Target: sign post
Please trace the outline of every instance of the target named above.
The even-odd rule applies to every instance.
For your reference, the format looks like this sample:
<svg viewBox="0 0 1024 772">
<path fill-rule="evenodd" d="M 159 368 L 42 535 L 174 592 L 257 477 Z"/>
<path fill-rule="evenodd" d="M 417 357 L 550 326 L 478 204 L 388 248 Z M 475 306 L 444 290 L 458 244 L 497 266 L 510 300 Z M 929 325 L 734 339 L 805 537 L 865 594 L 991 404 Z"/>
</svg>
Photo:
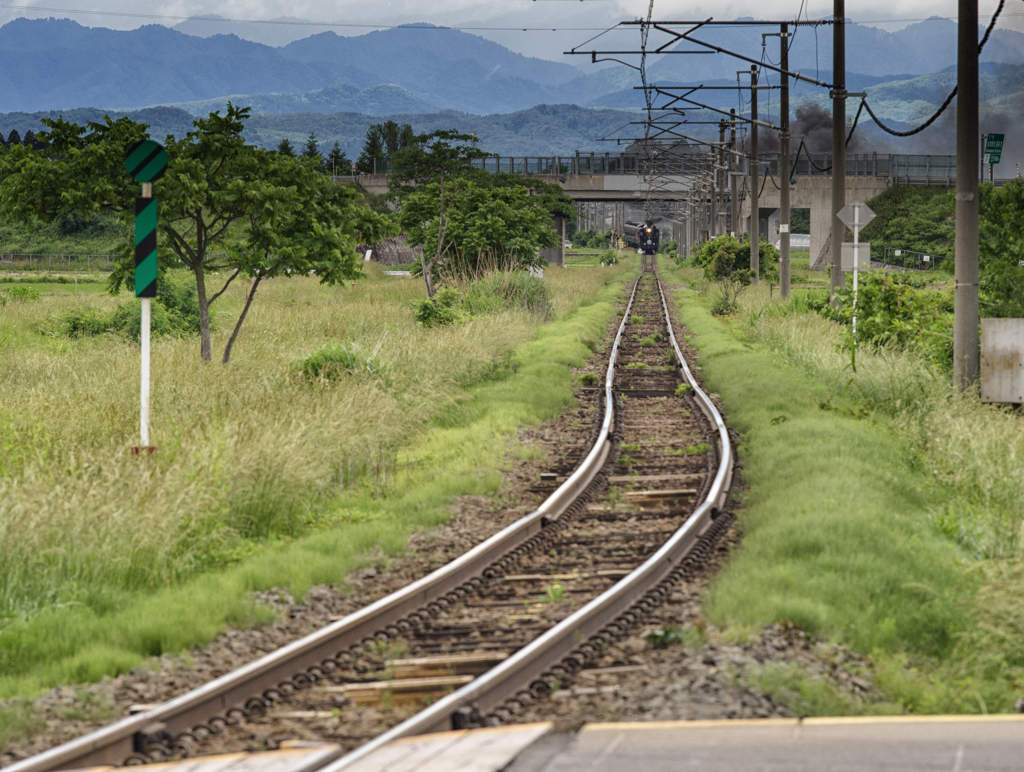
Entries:
<svg viewBox="0 0 1024 772">
<path fill-rule="evenodd" d="M 1005 134 L 988 133 L 986 137 L 983 162 L 989 164 L 990 168 L 990 181 L 994 183 L 994 166 L 1000 162 Z"/>
<path fill-rule="evenodd" d="M 166 171 L 168 159 L 165 149 L 153 140 L 144 140 L 132 147 L 125 159 L 125 168 L 131 177 L 142 184 L 141 196 L 136 199 L 135 214 L 135 265 L 134 280 L 135 294 L 141 301 L 141 330 L 140 447 L 132 449 L 134 454 L 151 453 L 155 450 L 149 443 L 151 301 L 156 295 L 157 283 L 157 244 L 158 200 L 152 196 L 152 182 L 162 177 Z"/>
<path fill-rule="evenodd" d="M 862 227 L 866 227 L 874 218 L 875 214 L 864 202 L 854 201 L 842 208 L 837 214 L 840 220 L 853 231 L 854 240 L 853 247 L 853 284 L 854 296 L 852 322 L 852 334 L 853 338 L 852 355 L 853 368 L 856 372 L 856 366 L 855 362 L 857 337 L 856 333 L 858 286 L 858 277 L 860 269 L 859 251 L 860 247 L 859 238 L 859 232 Z"/>
</svg>

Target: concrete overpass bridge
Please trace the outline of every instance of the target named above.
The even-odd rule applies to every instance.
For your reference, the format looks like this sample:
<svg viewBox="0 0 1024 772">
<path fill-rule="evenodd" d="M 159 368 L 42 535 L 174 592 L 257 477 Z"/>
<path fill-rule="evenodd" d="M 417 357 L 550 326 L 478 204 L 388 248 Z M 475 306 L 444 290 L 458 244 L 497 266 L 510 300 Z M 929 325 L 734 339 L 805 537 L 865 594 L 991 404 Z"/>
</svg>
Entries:
<svg viewBox="0 0 1024 772">
<path fill-rule="evenodd" d="M 622 154 L 577 153 L 573 156 L 537 157 L 504 157 L 484 159 L 480 166 L 485 171 L 519 174 L 560 186 L 577 203 L 582 228 L 607 232 L 632 219 L 640 219 L 648 199 L 648 182 L 641 173 L 639 157 Z M 672 222 L 673 235 L 687 251 L 695 244 L 726 231 L 727 214 L 735 207 L 743 232 L 750 232 L 749 163 L 733 172 L 737 179 L 737 201 L 731 201 L 731 186 L 714 187 L 709 150 L 692 153 L 695 163 L 659 174 L 650 195 L 662 220 Z M 847 155 L 846 201 L 868 200 L 892 185 L 956 185 L 956 156 L 914 155 L 868 153 Z M 815 154 L 797 160 L 791 180 L 791 209 L 810 209 L 810 243 L 811 265 L 823 268 L 828 262 L 831 222 L 831 155 Z M 779 209 L 779 154 L 760 154 L 759 216 L 763 223 L 760 232 L 771 241 L 777 239 L 778 227 L 763 211 Z M 391 174 L 360 174 L 359 184 L 371 194 L 386 193 Z M 564 254 L 551 255 L 549 261 L 564 263 Z M 563 224 L 555 224 L 563 232 Z"/>
</svg>

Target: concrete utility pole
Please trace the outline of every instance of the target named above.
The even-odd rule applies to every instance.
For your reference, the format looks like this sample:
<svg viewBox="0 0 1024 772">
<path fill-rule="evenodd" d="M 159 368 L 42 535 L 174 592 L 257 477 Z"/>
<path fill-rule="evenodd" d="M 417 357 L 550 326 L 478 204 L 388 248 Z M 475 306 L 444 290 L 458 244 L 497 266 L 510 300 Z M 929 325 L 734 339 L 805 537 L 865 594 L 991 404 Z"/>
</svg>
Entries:
<svg viewBox="0 0 1024 772">
<path fill-rule="evenodd" d="M 758 91 L 757 87 L 758 75 L 758 70 L 756 66 L 751 66 L 750 75 L 751 79 L 750 172 L 751 200 L 750 211 L 750 267 L 753 283 L 757 284 L 759 280 L 759 241 L 760 237 L 759 222 L 759 194 L 758 117 Z"/>
<path fill-rule="evenodd" d="M 716 154 L 715 171 L 716 178 L 718 181 L 719 211 L 723 216 L 725 212 L 725 203 L 726 197 L 724 181 L 726 172 L 725 154 L 725 139 L 726 123 L 723 118 L 719 123 L 719 148 Z M 723 224 L 719 221 L 716 225 L 716 235 L 721 235 L 720 230 Z"/>
<path fill-rule="evenodd" d="M 710 152 L 711 164 L 711 187 L 710 210 L 709 239 L 713 239 L 717 236 L 718 218 L 718 177 L 719 171 L 717 167 L 716 151 L 714 149 Z"/>
<path fill-rule="evenodd" d="M 780 115 L 780 252 L 780 295 L 784 300 L 790 297 L 791 274 L 790 267 L 790 143 L 789 120 L 789 90 L 787 73 L 789 68 L 788 57 L 789 41 L 788 24 L 782 24 L 780 37 L 781 49 L 781 68 L 784 72 L 781 76 Z"/>
<path fill-rule="evenodd" d="M 845 227 L 837 213 L 846 206 L 845 184 L 846 170 L 846 135 L 845 42 L 845 0 L 834 0 L 833 50 L 833 126 L 832 149 L 832 205 L 830 295 L 834 298 L 836 291 L 845 286 L 845 278 L 841 265 L 842 244 L 845 234 Z"/>
<path fill-rule="evenodd" d="M 971 388 L 979 376 L 979 179 L 972 173 L 958 174 L 955 211 L 954 369 L 954 385 L 961 391 Z M 957 140 L 957 169 L 973 169 L 974 154 L 979 143 L 979 95 L 978 0 L 958 0 L 958 47 Z"/>
<path fill-rule="evenodd" d="M 738 180 L 735 175 L 736 167 L 735 159 L 737 147 L 736 142 L 736 108 L 731 108 L 730 113 L 730 145 L 728 169 L 730 184 L 730 233 L 735 238 L 740 229 L 738 223 L 739 213 L 738 186 Z"/>
</svg>

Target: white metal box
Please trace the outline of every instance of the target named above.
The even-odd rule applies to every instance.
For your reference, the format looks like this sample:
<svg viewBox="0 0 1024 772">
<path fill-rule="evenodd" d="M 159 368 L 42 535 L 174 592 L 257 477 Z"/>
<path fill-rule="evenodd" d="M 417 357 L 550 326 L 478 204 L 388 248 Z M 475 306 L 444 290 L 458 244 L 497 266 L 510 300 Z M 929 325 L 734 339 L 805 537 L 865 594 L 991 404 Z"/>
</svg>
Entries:
<svg viewBox="0 0 1024 772">
<path fill-rule="evenodd" d="M 1024 318 L 982 318 L 981 324 L 981 397 L 983 402 L 1010 403 L 1024 403 Z"/>
</svg>

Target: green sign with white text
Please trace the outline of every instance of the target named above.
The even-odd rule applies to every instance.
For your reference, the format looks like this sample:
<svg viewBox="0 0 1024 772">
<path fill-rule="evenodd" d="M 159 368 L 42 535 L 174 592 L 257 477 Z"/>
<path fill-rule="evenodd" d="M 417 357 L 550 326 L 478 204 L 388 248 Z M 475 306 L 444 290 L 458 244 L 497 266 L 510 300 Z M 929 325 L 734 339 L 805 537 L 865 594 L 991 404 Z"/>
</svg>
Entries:
<svg viewBox="0 0 1024 772">
<path fill-rule="evenodd" d="M 984 163 L 997 164 L 1000 162 L 1001 154 L 1004 142 L 1004 134 L 987 133 L 984 154 Z"/>
</svg>

